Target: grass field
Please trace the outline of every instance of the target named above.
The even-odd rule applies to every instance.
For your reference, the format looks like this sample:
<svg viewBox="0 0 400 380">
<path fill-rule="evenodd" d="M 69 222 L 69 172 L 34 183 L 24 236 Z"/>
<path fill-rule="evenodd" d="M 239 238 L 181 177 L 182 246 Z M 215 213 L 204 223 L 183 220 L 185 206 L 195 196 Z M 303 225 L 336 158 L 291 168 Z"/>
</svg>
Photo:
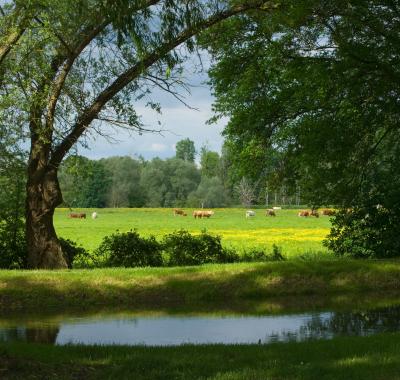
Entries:
<svg viewBox="0 0 400 380">
<path fill-rule="evenodd" d="M 68 219 L 69 209 L 56 209 L 55 218 L 55 224 L 58 235 L 75 241 L 87 249 L 92 250 L 98 247 L 104 237 L 113 233 L 117 230 L 124 232 L 135 228 L 142 236 L 152 234 L 159 238 L 168 233 L 181 229 L 185 229 L 193 233 L 198 233 L 204 228 L 210 233 L 221 235 L 223 245 L 235 248 L 239 251 L 247 250 L 256 247 L 270 251 L 273 243 L 282 248 L 282 253 L 289 258 L 308 252 L 322 253 L 328 251 L 322 245 L 322 241 L 329 232 L 330 224 L 329 217 L 311 218 L 301 218 L 297 216 L 297 210 L 279 210 L 276 217 L 266 217 L 263 210 L 257 210 L 254 218 L 245 219 L 245 209 L 215 209 L 215 214 L 209 219 L 193 219 L 192 214 L 193 209 L 186 209 L 188 217 L 173 216 L 172 209 L 155 208 L 139 209 L 104 209 L 96 210 L 99 218 L 93 221 L 90 216 L 92 209 L 80 209 L 73 212 L 87 212 L 88 219 Z"/>
<path fill-rule="evenodd" d="M 362 301 L 356 298 L 367 298 L 367 293 L 374 292 L 379 294 L 371 302 L 375 304 L 394 292 L 397 299 L 400 289 L 400 261 L 358 261 L 354 260 L 318 261 L 291 260 L 283 262 L 224 264 L 212 264 L 194 267 L 156 268 L 117 268 L 86 270 L 56 271 L 0 271 L 0 311 L 6 312 L 12 309 L 39 310 L 49 309 L 60 310 L 68 308 L 123 307 L 137 310 L 167 312 L 179 309 L 185 312 L 199 312 L 215 310 L 248 312 L 246 302 L 252 312 L 288 309 L 289 298 L 295 298 L 294 307 L 313 308 L 318 304 L 329 303 L 336 308 L 341 305 Z"/>
<path fill-rule="evenodd" d="M 357 337 L 336 338 L 332 340 L 264 345 L 216 345 L 168 347 L 123 347 L 97 346 L 89 347 L 77 346 L 55 347 L 49 345 L 31 344 L 8 344 L 0 343 L 0 378 L 5 379 L 112 379 L 161 380 L 171 379 L 182 380 L 250 380 L 283 379 L 348 380 L 352 379 L 365 380 L 390 380 L 400 379 L 400 337 L 398 333 L 359 338 Z"/>
</svg>

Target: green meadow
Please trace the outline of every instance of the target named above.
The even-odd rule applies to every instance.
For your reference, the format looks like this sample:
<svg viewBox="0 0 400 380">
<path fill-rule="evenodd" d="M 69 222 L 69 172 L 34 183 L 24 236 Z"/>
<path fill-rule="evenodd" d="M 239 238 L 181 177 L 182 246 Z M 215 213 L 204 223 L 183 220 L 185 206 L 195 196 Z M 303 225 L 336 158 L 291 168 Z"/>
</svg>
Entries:
<svg viewBox="0 0 400 380">
<path fill-rule="evenodd" d="M 317 260 L 313 261 L 295 260 L 280 262 L 222 264 L 210 264 L 199 266 L 163 268 L 111 268 L 88 270 L 40 270 L 0 271 L 0 313 L 23 309 L 33 311 L 77 309 L 93 309 L 97 307 L 124 308 L 137 311 L 198 313 L 214 311 L 225 312 L 266 313 L 315 308 L 317 304 L 322 308 L 335 309 L 354 306 L 361 303 L 363 307 L 377 306 L 380 302 L 387 303 L 398 302 L 400 286 L 400 263 L 396 260 L 367 261 L 343 260 Z"/>
<path fill-rule="evenodd" d="M 330 226 L 330 218 L 325 216 L 318 218 L 301 218 L 297 216 L 298 210 L 278 210 L 275 217 L 265 217 L 265 210 L 256 210 L 256 217 L 245 219 L 245 209 L 234 208 L 214 210 L 215 214 L 210 219 L 194 219 L 192 215 L 193 209 L 184 209 L 189 215 L 185 217 L 173 215 L 173 209 L 161 208 L 117 209 L 74 209 L 74 212 L 86 212 L 88 219 L 68 219 L 69 209 L 58 208 L 55 214 L 55 226 L 59 236 L 73 240 L 88 250 L 92 250 L 98 247 L 104 237 L 118 231 L 125 232 L 135 228 L 142 236 L 155 235 L 159 240 L 164 235 L 180 229 L 185 229 L 192 233 L 199 233 L 205 229 L 210 233 L 221 235 L 223 245 L 234 248 L 240 252 L 254 248 L 260 248 L 271 251 L 273 243 L 282 249 L 282 253 L 289 258 L 306 253 L 327 253 L 326 248 L 322 246 L 322 241 L 329 232 Z M 94 220 L 90 217 L 93 211 L 98 212 L 98 218 Z"/>
</svg>

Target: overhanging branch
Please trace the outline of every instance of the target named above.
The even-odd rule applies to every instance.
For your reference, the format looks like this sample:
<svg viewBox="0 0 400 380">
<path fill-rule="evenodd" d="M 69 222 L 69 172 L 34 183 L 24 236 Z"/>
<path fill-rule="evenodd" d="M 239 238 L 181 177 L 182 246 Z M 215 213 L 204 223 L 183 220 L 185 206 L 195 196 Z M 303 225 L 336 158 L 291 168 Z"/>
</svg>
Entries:
<svg viewBox="0 0 400 380">
<path fill-rule="evenodd" d="M 267 8 L 272 10 L 278 6 L 275 3 L 262 1 L 249 1 L 245 4 L 236 6 L 232 8 L 218 13 L 198 23 L 183 31 L 173 39 L 165 42 L 155 50 L 147 55 L 139 62 L 120 75 L 115 81 L 99 94 L 90 106 L 85 109 L 78 119 L 72 130 L 56 148 L 53 153 L 50 160 L 50 166 L 58 167 L 64 157 L 97 116 L 107 102 L 134 80 L 165 55 L 200 32 L 226 19 L 249 10 L 262 9 L 264 12 Z"/>
</svg>

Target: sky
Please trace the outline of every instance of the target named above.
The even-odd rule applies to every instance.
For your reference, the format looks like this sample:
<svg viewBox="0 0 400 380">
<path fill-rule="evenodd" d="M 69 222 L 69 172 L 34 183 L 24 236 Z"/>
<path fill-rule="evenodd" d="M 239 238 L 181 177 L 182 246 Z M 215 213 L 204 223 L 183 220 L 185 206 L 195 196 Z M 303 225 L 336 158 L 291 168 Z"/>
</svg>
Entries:
<svg viewBox="0 0 400 380">
<path fill-rule="evenodd" d="M 186 104 L 195 109 L 189 108 L 177 100 L 170 94 L 160 90 L 152 93 L 152 100 L 160 103 L 162 111 L 161 115 L 150 109 L 145 107 L 145 102 L 139 102 L 135 107 L 146 129 L 163 129 L 162 133 L 129 134 L 121 130 L 113 133 L 112 137 L 119 141 L 112 143 L 101 137 L 97 137 L 89 142 L 89 149 L 78 147 L 79 154 L 94 159 L 115 156 L 142 156 L 147 160 L 157 157 L 164 158 L 173 157 L 175 153 L 175 146 L 178 141 L 187 138 L 195 142 L 196 150 L 200 151 L 201 146 L 206 145 L 210 150 L 220 152 L 223 141 L 221 133 L 227 120 L 222 120 L 215 124 L 209 125 L 205 123 L 213 116 L 212 107 L 213 99 L 210 88 L 206 82 L 208 77 L 205 70 L 200 73 L 193 62 L 185 65 L 185 79 L 191 86 L 189 94 L 182 90 Z M 161 126 L 157 124 L 161 121 Z"/>
</svg>

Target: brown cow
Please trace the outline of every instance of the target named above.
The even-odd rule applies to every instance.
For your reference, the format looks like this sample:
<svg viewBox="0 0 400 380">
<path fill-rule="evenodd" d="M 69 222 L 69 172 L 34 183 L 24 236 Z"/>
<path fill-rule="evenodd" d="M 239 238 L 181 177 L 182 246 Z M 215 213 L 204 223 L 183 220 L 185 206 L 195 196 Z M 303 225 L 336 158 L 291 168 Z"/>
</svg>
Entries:
<svg viewBox="0 0 400 380">
<path fill-rule="evenodd" d="M 214 213 L 212 210 L 195 210 L 193 213 L 194 218 L 207 218 L 211 217 Z"/>
<path fill-rule="evenodd" d="M 315 216 L 313 217 L 319 218 L 319 214 L 317 210 L 313 209 L 312 211 L 311 209 L 310 216 Z"/>
<path fill-rule="evenodd" d="M 271 216 L 275 217 L 276 215 L 275 211 L 272 209 L 267 209 L 265 215 L 267 216 Z"/>
<path fill-rule="evenodd" d="M 69 216 L 69 218 L 75 218 L 82 219 L 86 219 L 86 213 L 70 213 Z"/>
<path fill-rule="evenodd" d="M 335 211 L 331 209 L 322 209 L 321 211 L 322 215 L 331 216 L 333 216 L 335 213 Z"/>
<path fill-rule="evenodd" d="M 173 212 L 175 217 L 177 215 L 185 216 L 188 214 L 185 214 L 184 210 L 178 209 L 174 209 Z"/>
<path fill-rule="evenodd" d="M 298 214 L 299 217 L 306 217 L 310 216 L 310 212 L 306 210 L 301 210 Z"/>
</svg>

